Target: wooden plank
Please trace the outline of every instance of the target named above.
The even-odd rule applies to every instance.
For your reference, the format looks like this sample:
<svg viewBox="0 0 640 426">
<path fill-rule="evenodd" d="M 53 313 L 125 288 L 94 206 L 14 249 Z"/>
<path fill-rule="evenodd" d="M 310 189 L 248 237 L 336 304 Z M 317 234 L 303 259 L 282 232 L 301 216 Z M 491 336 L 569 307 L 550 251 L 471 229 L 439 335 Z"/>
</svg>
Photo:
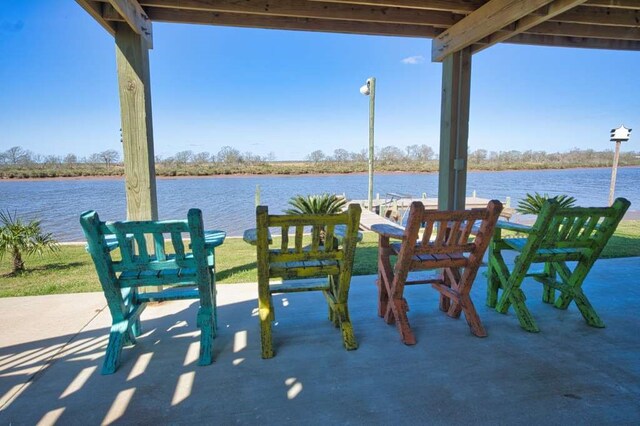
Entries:
<svg viewBox="0 0 640 426">
<path fill-rule="evenodd" d="M 524 34 L 519 34 L 505 41 L 503 43 L 545 46 L 576 48 L 615 50 L 640 51 L 640 41 L 603 39 L 580 37 L 570 37 L 530 34 Z"/>
<path fill-rule="evenodd" d="M 577 24 L 557 22 L 545 22 L 528 30 L 527 33 L 534 34 L 562 36 L 620 40 L 640 41 L 640 26 L 636 27 L 606 26 Z"/>
<path fill-rule="evenodd" d="M 240 2 L 236 0 L 141 0 L 140 3 L 147 8 L 154 7 L 162 8 L 210 12 L 223 13 L 238 13 L 242 14 L 302 18 L 335 19 L 341 20 L 422 25 L 447 28 L 462 19 L 464 15 L 440 11 L 391 7 L 382 7 L 367 5 L 310 2 L 305 0 L 290 0 L 282 1 L 260 0 L 247 0 Z"/>
<path fill-rule="evenodd" d="M 555 21 L 573 23 L 579 23 L 597 25 L 638 27 L 640 20 L 640 2 L 637 2 L 637 10 L 632 10 L 599 8 L 580 6 L 574 8 L 556 17 L 549 19 L 549 21 Z"/>
<path fill-rule="evenodd" d="M 394 7 L 429 10 L 436 10 L 464 14 L 469 14 L 484 4 L 487 0 L 308 0 L 312 2 L 336 3 L 370 5 L 388 7 Z"/>
<path fill-rule="evenodd" d="M 639 9 L 640 5 L 638 4 L 638 0 L 590 0 L 585 4 L 588 6 L 605 7 L 609 8 L 632 9 Z"/>
<path fill-rule="evenodd" d="M 514 22 L 508 29 L 494 33 L 485 38 L 484 43 L 480 45 L 475 45 L 472 50 L 473 54 L 505 40 L 517 34 L 522 33 L 535 26 L 545 21 L 562 14 L 585 1 L 586 0 L 556 0 L 545 8 L 544 13 L 534 14 L 524 17 Z"/>
<path fill-rule="evenodd" d="M 153 47 L 152 24 L 150 19 L 140 5 L 137 0 L 109 0 L 111 5 L 129 25 L 133 31 L 142 37 L 147 42 L 147 47 L 151 49 Z"/>
<path fill-rule="evenodd" d="M 110 34 L 114 37 L 116 30 L 116 24 L 104 18 L 103 17 L 103 10 L 104 4 L 98 1 L 84 0 L 76 0 L 76 2 L 90 15 Z"/>
<path fill-rule="evenodd" d="M 465 201 L 467 166 L 468 136 L 468 129 L 470 98 L 471 64 L 471 55 L 470 48 L 466 48 L 448 56 L 443 63 L 440 140 L 438 206 L 440 210 L 461 210 L 465 208 Z"/>
<path fill-rule="evenodd" d="M 434 39 L 432 43 L 432 60 L 438 62 L 442 61 L 446 57 L 467 47 L 522 18 L 551 2 L 553 0 L 491 0 Z"/>
<path fill-rule="evenodd" d="M 153 220 L 158 219 L 153 140 L 150 81 L 148 50 L 145 41 L 126 24 L 118 22 L 116 33 L 116 54 L 119 90 L 121 109 L 121 121 L 124 157 L 125 179 L 127 202 L 127 219 L 132 220 Z"/>
<path fill-rule="evenodd" d="M 209 12 L 189 10 L 150 7 L 146 9 L 148 15 L 153 21 L 227 26 L 237 27 L 326 32 L 353 34 L 380 35 L 408 37 L 432 38 L 441 33 L 444 29 L 423 25 L 395 24 L 387 23 L 301 18 L 266 16 L 230 13 Z"/>
</svg>

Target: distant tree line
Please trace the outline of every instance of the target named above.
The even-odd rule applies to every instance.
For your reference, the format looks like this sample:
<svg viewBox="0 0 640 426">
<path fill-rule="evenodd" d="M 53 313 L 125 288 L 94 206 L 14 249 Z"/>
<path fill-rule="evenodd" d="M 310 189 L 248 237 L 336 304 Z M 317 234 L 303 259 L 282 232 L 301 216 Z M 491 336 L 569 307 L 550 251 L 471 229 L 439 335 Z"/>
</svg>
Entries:
<svg viewBox="0 0 640 426">
<path fill-rule="evenodd" d="M 156 174 L 160 176 L 198 176 L 244 174 L 301 174 L 324 173 L 354 173 L 367 171 L 368 149 L 352 152 L 338 148 L 328 154 L 321 150 L 314 150 L 306 156 L 305 161 L 277 161 L 273 153 L 263 156 L 241 151 L 230 146 L 224 146 L 216 154 L 186 150 L 167 157 L 155 156 Z M 70 153 L 63 156 L 49 155 L 43 156 L 16 146 L 0 153 L 0 178 L 30 178 L 96 176 L 120 176 L 124 174 L 121 154 L 115 150 L 106 150 L 83 157 Z M 540 169 L 582 167 L 611 167 L 613 155 L 612 150 L 597 151 L 590 149 L 582 150 L 576 148 L 564 153 L 528 150 L 523 152 L 515 150 L 504 151 L 472 150 L 468 156 L 468 168 L 479 170 Z M 439 170 L 438 157 L 432 148 L 425 144 L 413 144 L 402 149 L 394 146 L 386 146 L 375 150 L 376 171 L 433 172 Z M 622 152 L 620 158 L 620 166 L 640 165 L 640 152 Z"/>
<path fill-rule="evenodd" d="M 603 167 L 612 165 L 613 154 L 612 150 L 596 151 L 592 149 L 583 150 L 575 148 L 567 152 L 548 153 L 544 151 L 527 150 L 523 152 L 515 150 L 503 151 L 489 151 L 485 149 L 479 149 L 469 152 L 468 160 L 470 168 L 524 168 L 529 167 L 533 168 L 572 167 L 582 166 L 591 167 Z M 375 150 L 374 159 L 377 164 L 383 165 L 398 165 L 410 163 L 436 164 L 438 156 L 431 147 L 424 145 L 409 145 L 403 150 L 394 146 L 387 146 Z M 343 149 L 337 149 L 331 154 L 327 154 L 320 150 L 315 150 L 305 157 L 306 161 L 317 164 L 326 163 L 368 162 L 368 151 L 350 152 Z M 640 153 L 631 151 L 620 153 L 620 165 L 640 165 Z"/>
<path fill-rule="evenodd" d="M 376 149 L 374 155 L 374 160 L 379 163 L 388 164 L 392 164 L 409 161 L 416 162 L 426 162 L 436 158 L 434 150 L 426 144 L 420 145 L 411 145 L 406 147 L 404 151 L 396 146 L 388 146 Z M 335 162 L 339 163 L 352 162 L 368 162 L 369 155 L 367 148 L 357 152 L 350 152 L 344 149 L 337 149 L 331 154 L 326 154 L 321 150 L 315 150 L 306 156 L 306 160 L 313 163 L 328 162 Z"/>
</svg>

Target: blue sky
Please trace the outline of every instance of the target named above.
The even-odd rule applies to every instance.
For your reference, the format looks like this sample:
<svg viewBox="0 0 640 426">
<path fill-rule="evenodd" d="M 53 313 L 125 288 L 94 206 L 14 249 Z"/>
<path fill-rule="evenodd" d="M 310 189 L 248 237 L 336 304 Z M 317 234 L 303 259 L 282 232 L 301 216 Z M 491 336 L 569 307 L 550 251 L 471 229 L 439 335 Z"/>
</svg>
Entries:
<svg viewBox="0 0 640 426">
<path fill-rule="evenodd" d="M 431 40 L 248 29 L 154 23 L 154 49 L 150 52 L 155 148 L 163 158 L 182 150 L 217 152 L 224 145 L 262 155 L 273 151 L 278 159 L 300 159 L 315 149 L 361 151 L 368 143 L 368 99 L 357 91 L 369 75 L 377 78 L 376 117 L 376 146 L 426 144 L 438 151 L 441 65 L 429 62 Z M 82 156 L 108 149 L 121 150 L 119 135 L 120 124 L 114 39 L 72 0 L 35 0 L 22 2 L 0 1 L 0 151 L 16 145 L 44 155 L 74 153 Z M 622 150 L 638 150 L 640 126 L 640 52 L 632 52 L 498 45 L 473 56 L 469 149 L 566 151 L 572 148 L 612 149 L 608 131 L 621 124 L 636 129 Z M 412 57 L 426 58 L 408 63 L 402 60 Z"/>
</svg>

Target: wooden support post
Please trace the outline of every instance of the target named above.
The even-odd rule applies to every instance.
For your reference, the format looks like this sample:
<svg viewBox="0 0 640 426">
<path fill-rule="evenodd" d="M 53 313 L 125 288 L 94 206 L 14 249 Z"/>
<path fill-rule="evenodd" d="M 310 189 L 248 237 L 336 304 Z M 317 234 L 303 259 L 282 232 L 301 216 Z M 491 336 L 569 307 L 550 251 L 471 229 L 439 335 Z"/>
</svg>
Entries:
<svg viewBox="0 0 640 426">
<path fill-rule="evenodd" d="M 469 47 L 446 56 L 443 62 L 440 145 L 439 160 L 439 177 L 438 208 L 442 210 L 465 209 L 465 203 L 467 171 L 468 128 L 470 97 L 471 63 L 471 55 Z"/>
<path fill-rule="evenodd" d="M 124 159 L 127 206 L 127 220 L 156 220 L 158 216 L 155 173 L 151 102 L 149 61 L 147 43 L 142 36 L 133 31 L 127 23 L 118 22 L 115 35 L 117 67 L 121 108 L 121 119 Z"/>
</svg>

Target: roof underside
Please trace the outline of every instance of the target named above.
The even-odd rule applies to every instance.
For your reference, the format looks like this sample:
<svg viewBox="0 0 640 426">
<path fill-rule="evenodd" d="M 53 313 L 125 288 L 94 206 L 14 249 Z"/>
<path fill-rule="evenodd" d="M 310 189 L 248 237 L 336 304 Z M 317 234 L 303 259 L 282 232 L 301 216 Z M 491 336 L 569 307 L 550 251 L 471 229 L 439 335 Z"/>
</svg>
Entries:
<svg viewBox="0 0 640 426">
<path fill-rule="evenodd" d="M 474 53 L 498 42 L 548 46 L 558 46 L 629 50 L 640 50 L 640 0 L 382 0 L 137 0 L 76 0 L 108 30 L 113 33 L 116 21 L 136 19 L 126 16 L 127 8 L 137 7 L 137 15 L 145 15 L 153 22 L 165 22 L 275 29 L 434 38 L 433 60 L 441 60 L 444 55 L 470 45 Z"/>
</svg>

